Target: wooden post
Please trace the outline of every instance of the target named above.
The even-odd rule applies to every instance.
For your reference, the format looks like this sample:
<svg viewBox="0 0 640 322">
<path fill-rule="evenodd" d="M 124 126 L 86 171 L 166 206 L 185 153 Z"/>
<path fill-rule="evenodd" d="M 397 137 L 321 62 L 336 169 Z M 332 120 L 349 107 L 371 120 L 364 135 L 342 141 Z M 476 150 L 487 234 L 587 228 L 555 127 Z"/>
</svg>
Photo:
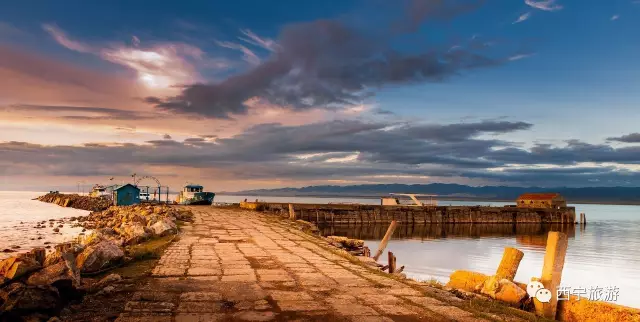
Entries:
<svg viewBox="0 0 640 322">
<path fill-rule="evenodd" d="M 516 248 L 506 247 L 504 250 L 503 256 L 495 275 L 496 275 L 498 281 L 502 279 L 507 279 L 511 281 L 514 279 L 521 260 L 523 259 L 524 253 Z"/>
<path fill-rule="evenodd" d="M 555 319 L 557 308 L 557 288 L 561 282 L 562 272 L 564 265 L 565 257 L 568 245 L 568 239 L 566 234 L 559 232 L 549 232 L 547 242 L 541 279 L 541 282 L 545 288 L 551 292 L 552 297 L 549 303 L 544 303 L 534 300 L 535 308 L 538 315 L 551 319 Z"/>
<path fill-rule="evenodd" d="M 586 225 L 586 217 L 585 213 L 580 213 L 580 224 L 582 225 Z"/>
<path fill-rule="evenodd" d="M 389 250 L 388 255 L 389 273 L 392 274 L 395 272 L 396 268 L 396 258 L 392 252 L 390 251 Z"/>
<path fill-rule="evenodd" d="M 290 204 L 288 205 L 289 209 L 289 219 L 293 220 L 297 219 L 295 217 L 295 212 L 292 204 Z"/>
<path fill-rule="evenodd" d="M 368 257 L 372 256 L 371 255 L 371 253 L 369 247 L 365 246 L 363 248 L 363 256 Z"/>
<path fill-rule="evenodd" d="M 319 221 L 319 213 L 317 209 L 316 210 L 316 225 Z"/>
<path fill-rule="evenodd" d="M 387 230 L 379 246 L 378 250 L 373 258 L 377 261 L 384 251 L 387 245 L 389 240 L 393 234 L 396 228 L 397 224 L 398 223 L 394 220 L 393 220 Z"/>
</svg>

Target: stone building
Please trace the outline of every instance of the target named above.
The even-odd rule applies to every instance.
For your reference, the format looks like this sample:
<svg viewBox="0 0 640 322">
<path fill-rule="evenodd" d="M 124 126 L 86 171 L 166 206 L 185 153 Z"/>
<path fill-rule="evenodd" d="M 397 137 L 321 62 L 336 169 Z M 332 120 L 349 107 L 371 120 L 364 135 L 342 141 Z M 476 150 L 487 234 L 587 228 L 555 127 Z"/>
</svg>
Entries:
<svg viewBox="0 0 640 322">
<path fill-rule="evenodd" d="M 519 196 L 517 200 L 517 207 L 522 208 L 553 208 L 555 209 L 565 207 L 567 206 L 566 200 L 558 193 L 526 193 Z"/>
</svg>

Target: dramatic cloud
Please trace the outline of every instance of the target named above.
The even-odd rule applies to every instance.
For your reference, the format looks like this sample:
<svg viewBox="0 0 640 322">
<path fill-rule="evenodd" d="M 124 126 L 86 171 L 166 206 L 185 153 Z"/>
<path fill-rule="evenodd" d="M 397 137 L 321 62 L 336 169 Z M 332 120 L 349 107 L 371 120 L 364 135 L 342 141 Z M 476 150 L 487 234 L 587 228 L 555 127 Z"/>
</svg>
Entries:
<svg viewBox="0 0 640 322">
<path fill-rule="evenodd" d="M 378 178 L 400 176 L 454 178 L 513 184 L 565 184 L 568 179 L 575 179 L 572 185 L 584 185 L 590 179 L 612 180 L 622 182 L 638 179 L 638 172 L 629 169 L 640 163 L 640 150 L 636 148 L 614 148 L 604 145 L 593 145 L 570 140 L 565 147 L 539 145 L 529 150 L 518 147 L 508 141 L 479 138 L 488 134 L 506 133 L 529 129 L 532 125 L 522 122 L 499 122 L 489 121 L 461 124 L 431 124 L 351 121 L 334 121 L 297 126 L 285 126 L 277 124 L 258 125 L 240 134 L 226 138 L 193 137 L 182 141 L 168 139 L 148 141 L 144 144 L 87 144 L 80 146 L 48 146 L 17 142 L 0 143 L 0 168 L 9 169 L 4 165 L 17 164 L 21 166 L 11 168 L 11 176 L 44 173 L 66 176 L 95 175 L 122 175 L 131 169 L 131 164 L 143 169 L 162 168 L 198 169 L 203 180 L 222 176 L 236 180 L 363 180 L 374 181 Z"/>
<path fill-rule="evenodd" d="M 557 4 L 555 0 L 525 0 L 525 3 L 529 6 L 533 8 L 545 11 L 557 11 L 562 9 L 563 7 L 562 6 Z"/>
<path fill-rule="evenodd" d="M 606 139 L 609 141 L 615 141 L 627 143 L 640 143 L 640 133 L 633 133 L 625 135 L 618 137 L 610 137 Z"/>
<path fill-rule="evenodd" d="M 392 43 L 398 38 L 428 20 L 446 20 L 477 7 L 483 1 L 465 2 L 458 4 L 442 1 L 413 0 L 409 2 L 414 8 L 385 28 L 381 25 L 371 30 L 354 26 L 339 20 L 322 20 L 288 25 L 283 28 L 276 42 L 262 39 L 246 30 L 244 40 L 273 52 L 271 56 L 255 68 L 214 84 L 197 84 L 189 86 L 179 95 L 167 98 L 151 97 L 146 101 L 162 109 L 182 113 L 196 114 L 216 118 L 226 118 L 247 113 L 246 102 L 252 98 L 293 109 L 324 108 L 340 108 L 359 104 L 379 88 L 390 85 L 432 82 L 439 82 L 468 70 L 496 65 L 506 62 L 508 58 L 491 58 L 480 53 L 483 48 L 459 46 L 456 50 L 434 47 L 419 52 L 407 53 L 394 49 Z M 242 50 L 246 58 L 257 61 L 245 48 L 227 43 L 222 44 Z"/>
<path fill-rule="evenodd" d="M 124 44 L 113 44 L 106 47 L 93 46 L 71 39 L 66 33 L 56 26 L 44 23 L 43 29 L 49 33 L 59 44 L 71 50 L 83 53 L 90 53 L 98 56 L 105 60 L 128 68 L 135 71 L 140 82 L 151 89 L 168 89 L 174 86 L 180 86 L 194 83 L 203 80 L 197 69 L 201 68 L 209 68 L 224 69 L 228 67 L 228 63 L 224 60 L 207 58 L 204 52 L 199 48 L 188 44 L 176 42 L 166 42 L 156 43 L 146 47 L 141 47 L 141 40 L 136 36 L 132 36 L 132 47 Z"/>
</svg>

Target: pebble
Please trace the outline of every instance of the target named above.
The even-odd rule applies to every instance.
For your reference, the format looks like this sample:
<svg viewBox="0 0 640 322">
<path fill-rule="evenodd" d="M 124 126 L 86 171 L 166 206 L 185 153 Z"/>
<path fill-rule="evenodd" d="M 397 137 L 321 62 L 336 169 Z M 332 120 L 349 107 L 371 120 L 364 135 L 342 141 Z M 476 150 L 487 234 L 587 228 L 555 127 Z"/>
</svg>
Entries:
<svg viewBox="0 0 640 322">
<path fill-rule="evenodd" d="M 58 232 L 61 230 L 58 228 L 54 228 L 53 230 L 54 232 Z"/>
</svg>

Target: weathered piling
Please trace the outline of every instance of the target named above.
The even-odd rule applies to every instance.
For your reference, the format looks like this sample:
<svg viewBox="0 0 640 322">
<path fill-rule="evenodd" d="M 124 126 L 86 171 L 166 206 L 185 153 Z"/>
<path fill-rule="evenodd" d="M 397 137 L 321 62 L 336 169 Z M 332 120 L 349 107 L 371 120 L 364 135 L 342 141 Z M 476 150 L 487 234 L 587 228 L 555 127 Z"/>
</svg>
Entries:
<svg viewBox="0 0 640 322">
<path fill-rule="evenodd" d="M 396 228 L 397 224 L 396 220 L 392 221 L 388 228 L 386 233 L 379 246 L 378 250 L 373 258 L 376 262 L 377 261 L 384 251 L 387 245 L 389 240 L 393 234 Z"/>
<path fill-rule="evenodd" d="M 498 280 L 503 279 L 507 279 L 511 281 L 515 278 L 520 262 L 525 254 L 518 249 L 507 247 L 504 251 L 502 259 L 496 272 L 496 276 Z"/>
<path fill-rule="evenodd" d="M 580 224 L 584 226 L 585 224 L 586 226 L 586 217 L 585 213 L 580 213 Z"/>
<path fill-rule="evenodd" d="M 390 250 L 388 253 L 388 259 L 389 273 L 392 274 L 396 272 L 396 258 L 392 252 Z"/>
<path fill-rule="evenodd" d="M 295 212 L 292 204 L 290 204 L 288 205 L 289 209 L 289 219 L 294 220 L 296 220 Z"/>
<path fill-rule="evenodd" d="M 541 278 L 541 282 L 545 288 L 550 291 L 552 295 L 549 303 L 543 303 L 537 300 L 534 300 L 535 309 L 537 314 L 546 318 L 555 319 L 556 315 L 558 299 L 555 295 L 557 294 L 557 289 L 561 281 L 562 274 L 568 243 L 568 239 L 565 234 L 558 232 L 549 232 Z"/>
</svg>

